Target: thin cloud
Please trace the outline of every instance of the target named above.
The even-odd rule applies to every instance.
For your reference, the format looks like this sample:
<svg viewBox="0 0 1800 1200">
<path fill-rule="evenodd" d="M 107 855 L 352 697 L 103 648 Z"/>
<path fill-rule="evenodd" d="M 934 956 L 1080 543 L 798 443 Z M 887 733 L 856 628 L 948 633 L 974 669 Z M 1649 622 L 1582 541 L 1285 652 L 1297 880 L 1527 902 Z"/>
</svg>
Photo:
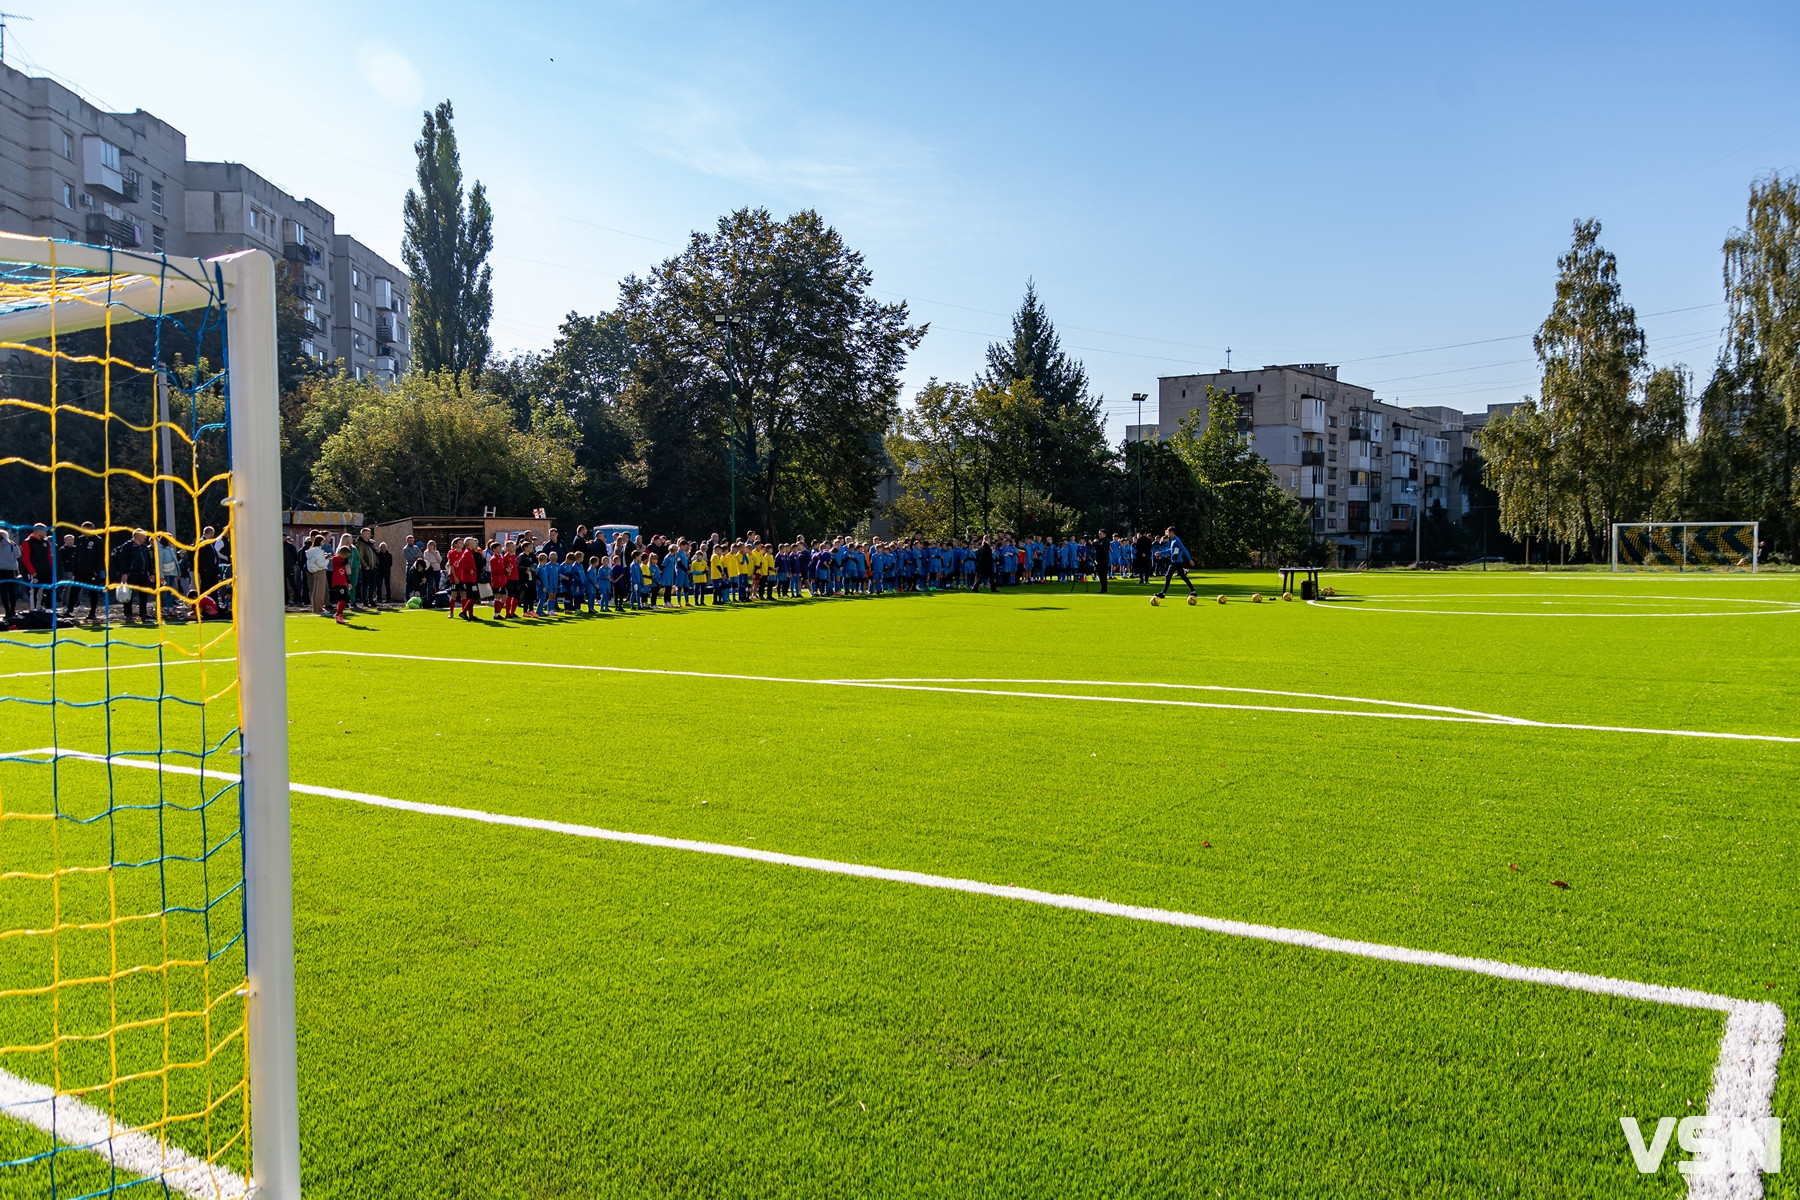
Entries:
<svg viewBox="0 0 1800 1200">
<path fill-rule="evenodd" d="M 416 108 L 424 101 L 424 86 L 420 72 L 404 54 L 382 43 L 371 41 L 363 44 L 358 51 L 358 66 L 365 80 L 381 99 L 395 107 Z"/>
</svg>

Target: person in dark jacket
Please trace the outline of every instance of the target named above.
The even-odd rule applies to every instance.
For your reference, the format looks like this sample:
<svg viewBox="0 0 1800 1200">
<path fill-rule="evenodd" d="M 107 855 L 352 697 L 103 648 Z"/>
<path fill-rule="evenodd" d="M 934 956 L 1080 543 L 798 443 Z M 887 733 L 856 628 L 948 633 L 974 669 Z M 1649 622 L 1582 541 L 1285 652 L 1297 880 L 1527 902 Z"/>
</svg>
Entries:
<svg viewBox="0 0 1800 1200">
<path fill-rule="evenodd" d="M 1190 597 L 1195 594 L 1195 588 L 1188 576 L 1185 568 L 1193 562 L 1192 557 L 1172 526 L 1165 531 L 1163 551 L 1166 555 L 1167 571 L 1162 588 L 1157 594 L 1158 599 L 1164 597 L 1174 577 L 1179 574 L 1184 584 L 1188 585 Z"/>
<path fill-rule="evenodd" d="M 985 536 L 975 552 L 975 589 L 979 591 L 984 582 L 990 591 L 997 591 L 995 576 L 995 559 L 994 548 Z"/>
<path fill-rule="evenodd" d="M 150 545 L 146 531 L 137 528 L 130 540 L 121 544 L 114 553 L 113 575 L 130 588 L 125 603 L 124 621 L 131 622 L 134 604 L 140 619 L 146 623 L 152 620 L 152 604 L 156 586 L 157 557 L 155 549 Z"/>
<path fill-rule="evenodd" d="M 44 525 L 38 523 L 20 544 L 19 577 L 26 586 L 24 607 L 26 611 L 54 607 L 53 595 L 54 579 L 53 549 L 48 530 Z"/>
<path fill-rule="evenodd" d="M 201 595 L 208 595 L 220 580 L 219 557 L 216 544 L 217 533 L 214 527 L 206 526 L 202 531 L 199 544 L 196 548 L 194 559 L 195 582 Z"/>
<path fill-rule="evenodd" d="M 103 610 L 106 595 L 105 578 L 105 554 L 104 543 L 91 522 L 83 522 L 81 533 L 75 536 L 75 548 L 72 558 L 72 578 L 77 586 L 68 589 L 65 618 L 73 620 L 78 602 L 85 596 L 88 602 L 88 620 L 95 621 Z"/>
<path fill-rule="evenodd" d="M 1100 529 L 1091 547 L 1091 559 L 1098 576 L 1099 590 L 1102 594 L 1108 593 L 1112 547 L 1112 538 L 1105 529 Z"/>
<path fill-rule="evenodd" d="M 374 598 L 378 603 L 392 603 L 391 580 L 394 561 L 392 552 L 388 548 L 387 543 L 383 541 L 376 544 L 376 558 L 372 590 Z"/>
<path fill-rule="evenodd" d="M 1135 540 L 1134 547 L 1134 573 L 1139 577 L 1140 583 L 1148 585 L 1153 569 L 1153 555 L 1154 543 L 1148 532 L 1140 532 Z"/>
</svg>

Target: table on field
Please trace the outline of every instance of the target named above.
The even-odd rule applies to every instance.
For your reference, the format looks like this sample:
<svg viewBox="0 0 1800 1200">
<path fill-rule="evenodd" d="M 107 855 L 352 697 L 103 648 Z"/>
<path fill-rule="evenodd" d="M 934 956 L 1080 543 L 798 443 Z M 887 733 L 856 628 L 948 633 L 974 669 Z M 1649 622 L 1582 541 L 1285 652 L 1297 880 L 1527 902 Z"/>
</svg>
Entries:
<svg viewBox="0 0 1800 1200">
<path fill-rule="evenodd" d="M 1304 576 L 1306 582 L 1310 584 L 1312 595 L 1302 597 L 1308 599 L 1316 598 L 1319 592 L 1318 583 L 1321 568 L 1313 567 L 1290 566 L 1277 568 L 1282 581 L 1282 590 L 1284 594 L 1294 590 L 1293 584 L 1296 577 Z"/>
</svg>

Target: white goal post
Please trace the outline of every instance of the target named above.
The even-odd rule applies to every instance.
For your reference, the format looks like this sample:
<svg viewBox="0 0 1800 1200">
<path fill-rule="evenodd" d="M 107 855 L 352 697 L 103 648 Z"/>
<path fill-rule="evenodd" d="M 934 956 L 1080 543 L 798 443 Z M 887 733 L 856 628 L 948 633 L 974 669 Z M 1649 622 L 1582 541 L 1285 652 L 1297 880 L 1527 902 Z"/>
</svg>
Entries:
<svg viewBox="0 0 1800 1200">
<path fill-rule="evenodd" d="M 243 984 L 251 1194 L 259 1200 L 300 1200 L 300 1182 L 285 640 L 285 596 L 281 517 L 275 261 L 265 251 L 247 250 L 202 260 L 0 233 L 0 260 L 38 291 L 0 305 L 0 342 L 32 343 L 138 320 L 161 321 L 211 308 L 207 321 L 223 320 L 225 419 L 229 453 L 230 615 L 235 643 L 239 741 L 232 773 L 241 784 L 244 934 Z"/>
<path fill-rule="evenodd" d="M 1747 570 L 1754 573 L 1759 567 L 1760 522 L 1662 522 L 1616 523 L 1611 526 L 1611 570 L 1617 572 L 1624 570 Z"/>
</svg>

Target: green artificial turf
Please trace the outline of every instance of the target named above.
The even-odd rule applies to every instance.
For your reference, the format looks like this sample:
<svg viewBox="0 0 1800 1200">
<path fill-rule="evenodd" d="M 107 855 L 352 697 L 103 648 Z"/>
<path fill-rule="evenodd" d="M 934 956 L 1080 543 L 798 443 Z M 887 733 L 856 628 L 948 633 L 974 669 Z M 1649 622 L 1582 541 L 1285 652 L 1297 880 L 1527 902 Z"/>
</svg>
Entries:
<svg viewBox="0 0 1800 1200">
<path fill-rule="evenodd" d="M 289 621 L 291 771 L 296 782 L 948 875 L 1775 1001 L 1795 1016 L 1796 744 L 1374 718 L 1363 702 L 1101 685 L 1198 684 L 1434 705 L 1555 723 L 1800 736 L 1800 577 L 1338 574 L 1333 604 L 1279 603 L 1265 574 L 1205 577 L 1201 606 L 1049 585 L 990 596 L 904 596 L 472 625 L 421 611 Z M 1637 1176 L 1617 1123 L 1703 1109 L 1722 1017 L 968 896 L 297 797 L 294 807 L 302 1119 L 308 1195 L 1674 1195 L 1682 1189 L 1673 1151 L 1654 1180 Z M 228 692 L 201 729 L 193 707 L 113 704 L 113 747 L 216 744 Z M 105 708 L 61 708 L 54 741 L 103 751 Z M 50 745 L 49 708 L 11 704 L 7 750 Z M 1034 680 L 892 691 L 716 675 L 805 680 Z M 219 693 L 231 674 L 179 665 L 159 674 L 185 696 Z M 1333 710 L 1320 714 L 1101 702 L 1097 695 Z M 65 700 L 99 699 L 109 678 L 98 672 L 57 681 Z M 2 646 L 0 673 L 44 668 L 41 650 Z M 110 686 L 156 695 L 150 670 L 113 672 Z M 13 1045 L 29 1020 L 0 999 L 0 1033 Z M 0 693 L 42 700 L 44 681 L 18 676 Z M 1788 1054 L 1775 1112 L 1797 1112 Z M 9 826 L 0 832 L 0 871 L 22 851 Z M 0 1134 L 0 1158 L 34 1142 L 16 1128 Z M 0 800 L 26 789 L 15 764 L 0 775 Z M 58 665 L 92 665 L 98 653 L 69 646 Z M 525 663 L 626 667 L 645 674 L 567 670 Z M 27 969 L 0 953 L 0 989 Z M 1769 1177 L 1770 1195 L 1793 1196 L 1792 1173 Z"/>
</svg>

